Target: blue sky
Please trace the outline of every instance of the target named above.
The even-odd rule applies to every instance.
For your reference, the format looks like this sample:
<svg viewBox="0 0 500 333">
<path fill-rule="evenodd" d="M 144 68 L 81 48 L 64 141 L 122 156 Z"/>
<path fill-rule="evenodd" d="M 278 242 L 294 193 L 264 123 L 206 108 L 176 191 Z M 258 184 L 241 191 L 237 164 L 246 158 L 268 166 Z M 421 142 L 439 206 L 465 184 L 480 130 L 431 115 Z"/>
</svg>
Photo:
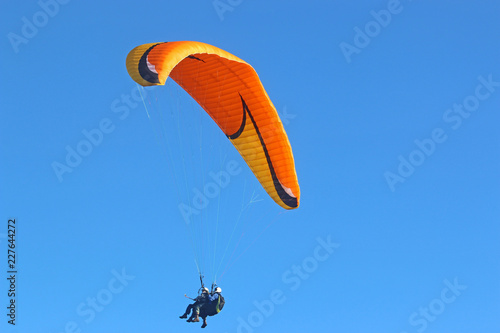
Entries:
<svg viewBox="0 0 500 333">
<path fill-rule="evenodd" d="M 207 330 L 222 332 L 330 331 L 341 332 L 499 332 L 500 301 L 500 176 L 500 135 L 498 130 L 500 93 L 498 2 L 446 1 L 272 1 L 125 1 L 119 2 L 43 1 L 4 2 L 1 17 L 1 67 L 0 190 L 2 276 L 7 277 L 7 219 L 16 218 L 16 326 L 7 323 L 8 280 L 0 282 L 1 332 L 186 332 L 200 329 L 177 318 L 188 303 L 183 294 L 195 295 L 199 285 L 195 253 L 204 272 L 216 276 L 227 302 L 223 312 L 209 319 Z M 282 119 L 292 146 L 302 195 L 300 208 L 286 213 L 267 196 L 235 150 L 193 102 L 174 84 L 142 91 L 149 116 L 124 64 L 130 49 L 146 42 L 193 40 L 215 45 L 247 61 L 255 68 Z M 234 170 L 227 185 L 211 198 L 196 220 L 187 229 L 178 207 L 211 180 L 210 174 L 229 170 Z M 213 262 L 223 264 L 214 275 Z"/>
</svg>

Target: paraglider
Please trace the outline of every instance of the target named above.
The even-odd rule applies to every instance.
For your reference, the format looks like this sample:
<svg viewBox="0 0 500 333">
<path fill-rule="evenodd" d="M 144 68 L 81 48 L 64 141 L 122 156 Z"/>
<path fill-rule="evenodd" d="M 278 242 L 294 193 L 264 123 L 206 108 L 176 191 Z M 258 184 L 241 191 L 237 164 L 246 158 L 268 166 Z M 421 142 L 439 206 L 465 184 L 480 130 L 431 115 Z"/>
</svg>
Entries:
<svg viewBox="0 0 500 333">
<path fill-rule="evenodd" d="M 169 76 L 198 103 L 218 126 L 238 151 L 266 192 L 281 207 L 288 210 L 298 208 L 300 200 L 300 190 L 295 170 L 294 159 L 288 138 L 275 108 L 264 88 L 256 72 L 249 64 L 237 57 L 219 48 L 201 42 L 180 41 L 143 44 L 133 49 L 128 55 L 126 61 L 127 70 L 132 79 L 142 86 L 164 85 Z M 203 318 L 203 327 L 206 327 L 206 317 L 218 314 L 225 302 L 220 289 L 213 283 L 211 291 L 204 287 L 201 272 L 199 272 L 202 286 L 199 295 L 180 318 L 185 319 L 191 313 L 188 322 L 199 322 L 199 317 Z"/>
<path fill-rule="evenodd" d="M 212 316 L 217 314 L 221 311 L 224 306 L 225 302 L 224 298 L 221 294 L 221 288 L 214 285 L 213 284 L 211 293 L 208 288 L 204 287 L 201 290 L 201 295 L 200 295 L 194 299 L 184 296 L 195 301 L 194 303 L 188 305 L 183 315 L 182 314 L 179 318 L 183 319 L 188 318 L 187 322 L 199 322 L 200 317 L 204 320 L 201 328 L 205 328 L 208 325 L 206 320 L 207 316 Z M 190 317 L 187 316 L 192 312 Z"/>
</svg>

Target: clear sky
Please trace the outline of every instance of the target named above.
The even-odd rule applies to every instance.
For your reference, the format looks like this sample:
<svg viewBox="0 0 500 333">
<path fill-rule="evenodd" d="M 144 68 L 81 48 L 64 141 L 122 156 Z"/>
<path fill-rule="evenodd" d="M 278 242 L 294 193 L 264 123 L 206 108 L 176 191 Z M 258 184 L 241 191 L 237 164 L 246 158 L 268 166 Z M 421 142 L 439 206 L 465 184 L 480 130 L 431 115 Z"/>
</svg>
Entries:
<svg viewBox="0 0 500 333">
<path fill-rule="evenodd" d="M 253 1 L 245 0 L 96 2 L 43 0 L 37 1 L 3 1 L 1 14 L 0 229 L 0 332 L 189 332 L 199 330 L 199 324 L 190 324 L 178 318 L 199 287 L 195 254 L 209 284 L 215 275 L 227 302 L 219 316 L 210 317 L 206 331 L 229 332 L 500 332 L 500 132 L 499 1 Z M 147 42 L 190 40 L 216 45 L 253 65 L 279 113 L 292 146 L 302 196 L 299 209 L 285 212 L 265 193 L 239 155 L 203 112 L 174 84 L 142 91 L 144 104 L 125 68 L 125 57 L 133 47 Z M 228 169 L 233 170 L 229 182 L 201 209 L 200 220 L 186 228 L 178 204 L 194 205 L 189 196 L 212 180 L 211 175 Z M 8 297 L 7 219 L 16 218 L 15 298 Z M 7 323 L 10 300 L 15 300 L 15 326 Z"/>
</svg>

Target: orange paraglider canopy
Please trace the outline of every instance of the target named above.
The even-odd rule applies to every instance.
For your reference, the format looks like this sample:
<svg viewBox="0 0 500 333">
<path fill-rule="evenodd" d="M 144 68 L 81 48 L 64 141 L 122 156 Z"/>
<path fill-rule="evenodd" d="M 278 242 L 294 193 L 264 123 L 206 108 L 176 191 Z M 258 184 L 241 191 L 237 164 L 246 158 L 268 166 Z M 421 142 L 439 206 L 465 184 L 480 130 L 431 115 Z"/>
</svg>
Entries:
<svg viewBox="0 0 500 333">
<path fill-rule="evenodd" d="M 204 43 L 186 41 L 144 44 L 135 48 L 128 54 L 126 62 L 128 73 L 141 86 L 164 85 L 169 76 L 175 81 L 199 103 L 232 142 L 269 195 L 283 208 L 290 209 L 299 207 L 300 192 L 291 147 L 279 117 L 256 72 L 248 63 L 223 50 Z"/>
</svg>

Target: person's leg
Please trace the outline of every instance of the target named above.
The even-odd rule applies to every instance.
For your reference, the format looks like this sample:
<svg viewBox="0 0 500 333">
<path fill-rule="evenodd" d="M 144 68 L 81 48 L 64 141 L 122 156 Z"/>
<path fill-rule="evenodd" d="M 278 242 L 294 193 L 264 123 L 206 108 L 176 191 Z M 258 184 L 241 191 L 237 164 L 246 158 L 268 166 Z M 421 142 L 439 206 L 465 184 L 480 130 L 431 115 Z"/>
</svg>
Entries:
<svg viewBox="0 0 500 333">
<path fill-rule="evenodd" d="M 192 307 L 193 309 L 193 304 L 189 304 L 186 309 L 185 313 L 181 316 L 179 317 L 182 319 L 188 318 L 187 317 L 191 311 Z"/>
<path fill-rule="evenodd" d="M 188 322 L 199 322 L 199 317 L 200 309 L 202 305 L 202 303 L 201 302 L 197 302 L 193 304 L 192 313 L 191 317 L 188 320 Z"/>
</svg>

